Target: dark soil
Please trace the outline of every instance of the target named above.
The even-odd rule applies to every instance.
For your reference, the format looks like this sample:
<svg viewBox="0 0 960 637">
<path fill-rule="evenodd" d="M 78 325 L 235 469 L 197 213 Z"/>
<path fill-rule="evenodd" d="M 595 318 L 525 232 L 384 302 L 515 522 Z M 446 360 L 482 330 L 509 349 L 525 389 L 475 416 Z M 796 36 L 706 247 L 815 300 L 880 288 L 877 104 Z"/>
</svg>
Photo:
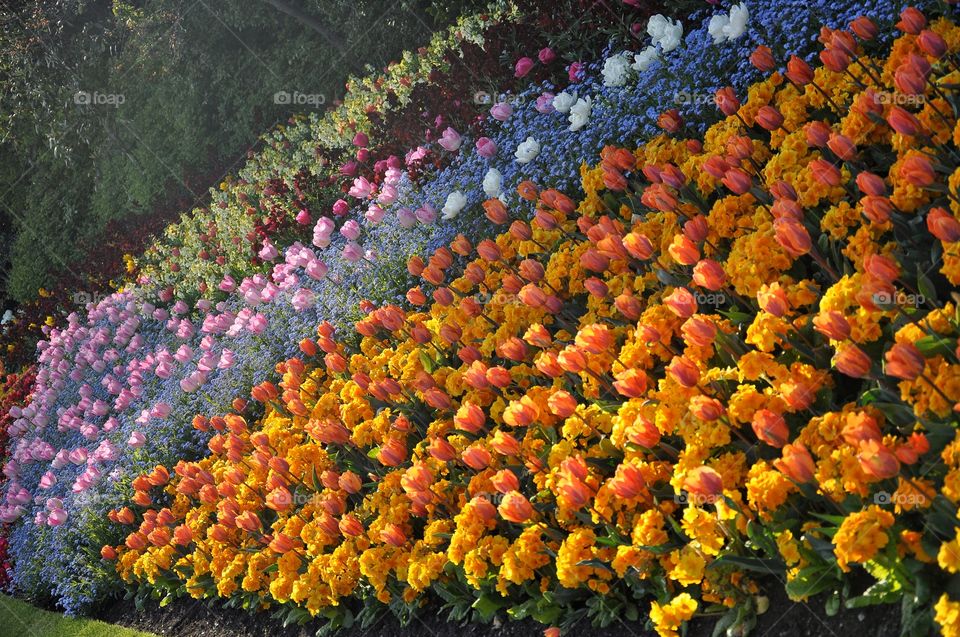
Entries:
<svg viewBox="0 0 960 637">
<path fill-rule="evenodd" d="M 182 598 L 161 609 L 156 602 L 149 601 L 139 611 L 131 600 L 121 601 L 103 609 L 96 618 L 109 622 L 156 633 L 165 637 L 313 637 L 321 623 L 285 627 L 268 612 L 252 615 L 247 612 Z M 815 598 L 807 604 L 792 603 L 786 598 L 780 585 L 769 585 L 770 607 L 758 620 L 753 637 L 851 637 L 856 634 L 872 637 L 899 637 L 900 612 L 898 605 L 878 606 L 854 610 L 842 610 L 832 618 L 825 615 L 823 598 Z M 496 622 L 491 625 L 457 623 L 446 621 L 446 613 L 435 606 L 427 606 L 410 625 L 403 627 L 388 613 L 374 626 L 365 630 L 356 627 L 339 631 L 335 637 L 528 637 L 542 635 L 544 626 L 529 620 Z M 656 633 L 645 627 L 645 619 L 636 622 L 622 621 L 605 628 L 596 628 L 583 621 L 565 633 L 565 637 L 656 637 Z M 686 637 L 711 637 L 715 620 L 703 618 L 692 622 Z"/>
</svg>

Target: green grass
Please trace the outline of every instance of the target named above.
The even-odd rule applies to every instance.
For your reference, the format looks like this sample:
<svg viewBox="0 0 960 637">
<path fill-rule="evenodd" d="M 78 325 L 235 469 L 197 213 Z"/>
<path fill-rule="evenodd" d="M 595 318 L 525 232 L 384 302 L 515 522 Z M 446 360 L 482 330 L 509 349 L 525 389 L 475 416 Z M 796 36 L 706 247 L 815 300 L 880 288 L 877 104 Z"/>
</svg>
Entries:
<svg viewBox="0 0 960 637">
<path fill-rule="evenodd" d="M 156 637 L 151 634 L 128 629 L 98 621 L 67 618 L 60 614 L 39 609 L 21 601 L 5 595 L 0 595 L 0 637 Z"/>
</svg>

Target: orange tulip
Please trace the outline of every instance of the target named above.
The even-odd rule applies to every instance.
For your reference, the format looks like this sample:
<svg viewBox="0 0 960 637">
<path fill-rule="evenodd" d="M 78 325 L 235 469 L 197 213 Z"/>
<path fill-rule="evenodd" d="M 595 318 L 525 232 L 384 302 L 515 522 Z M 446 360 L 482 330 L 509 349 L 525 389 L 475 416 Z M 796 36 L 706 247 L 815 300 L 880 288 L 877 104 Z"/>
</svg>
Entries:
<svg viewBox="0 0 960 637">
<path fill-rule="evenodd" d="M 728 86 L 720 89 L 715 93 L 714 100 L 720 111 L 727 116 L 732 116 L 740 109 L 740 103 L 732 87 Z"/>
<path fill-rule="evenodd" d="M 714 291 L 720 290 L 724 285 L 726 277 L 725 273 L 721 265 L 716 261 L 709 259 L 702 259 L 694 266 L 693 273 L 693 282 L 699 286 Z"/>
<path fill-rule="evenodd" d="M 802 443 L 786 444 L 782 451 L 782 457 L 774 461 L 774 466 L 782 473 L 796 482 L 801 483 L 810 482 L 814 478 L 816 467 L 812 457 L 805 447 Z"/>
<path fill-rule="evenodd" d="M 900 13 L 900 20 L 896 25 L 897 28 L 905 33 L 913 35 L 917 35 L 926 27 L 927 21 L 923 13 L 914 7 L 908 7 Z"/>
<path fill-rule="evenodd" d="M 871 361 L 868 355 L 855 345 L 848 344 L 838 349 L 832 361 L 835 368 L 842 373 L 853 378 L 862 378 L 869 375 L 871 366 Z"/>
<path fill-rule="evenodd" d="M 465 448 L 461 454 L 461 458 L 467 466 L 477 471 L 480 471 L 486 468 L 492 460 L 492 456 L 489 451 L 478 443 Z"/>
<path fill-rule="evenodd" d="M 117 557 L 117 552 L 113 547 L 108 545 L 104 545 L 101 549 L 100 553 L 102 558 L 107 560 L 114 561 Z"/>
<path fill-rule="evenodd" d="M 475 404 L 465 401 L 459 408 L 454 417 L 454 424 L 458 429 L 472 433 L 477 433 L 482 429 L 485 423 L 485 416 L 483 410 Z"/>
<path fill-rule="evenodd" d="M 933 184 L 936 180 L 936 175 L 929 159 L 922 155 L 912 155 L 901 163 L 899 173 L 902 178 L 909 183 L 919 188 L 924 188 Z"/>
<path fill-rule="evenodd" d="M 768 73 L 776 68 L 776 62 L 773 56 L 772 50 L 768 47 L 760 44 L 751 54 L 749 58 L 752 65 L 764 73 Z"/>
<path fill-rule="evenodd" d="M 789 310 L 789 302 L 785 292 L 777 282 L 770 285 L 764 284 L 757 293 L 757 301 L 762 310 L 776 317 L 783 317 Z"/>
<path fill-rule="evenodd" d="M 503 469 L 495 473 L 491 478 L 491 483 L 499 493 L 504 494 L 514 491 L 518 491 L 520 487 L 518 479 L 514 472 L 508 469 Z"/>
<path fill-rule="evenodd" d="M 689 408 L 692 414 L 701 420 L 709 422 L 717 420 L 725 413 L 725 409 L 722 403 L 717 399 L 701 395 L 690 397 Z"/>
<path fill-rule="evenodd" d="M 352 514 L 347 514 L 341 518 L 338 525 L 341 533 L 345 536 L 357 537 L 363 535 L 364 531 L 363 524 Z"/>
<path fill-rule="evenodd" d="M 668 252 L 673 259 L 678 263 L 682 265 L 694 265 L 700 260 L 700 252 L 696 245 L 688 238 L 682 234 L 678 234 L 674 238 L 671 244 L 668 248 Z"/>
<path fill-rule="evenodd" d="M 502 416 L 504 422 L 513 427 L 523 427 L 531 425 L 540 415 L 539 408 L 533 400 L 527 396 L 523 396 L 518 400 L 511 401 L 504 410 Z"/>
<path fill-rule="evenodd" d="M 874 418 L 863 412 L 851 412 L 846 416 L 844 425 L 841 431 L 841 435 L 846 443 L 852 445 L 856 446 L 865 441 L 872 440 L 879 440 L 883 437 L 880 428 L 877 422 Z"/>
<path fill-rule="evenodd" d="M 584 327 L 579 330 L 575 338 L 575 345 L 581 350 L 594 355 L 609 351 L 615 341 L 609 328 L 600 324 L 592 324 Z"/>
<path fill-rule="evenodd" d="M 781 127 L 784 121 L 784 116 L 774 106 L 768 105 L 764 105 L 758 109 L 755 119 L 756 124 L 769 131 L 773 131 Z"/>
<path fill-rule="evenodd" d="M 641 415 L 627 430 L 626 434 L 629 441 L 633 444 L 649 449 L 655 448 L 659 442 L 661 437 L 661 433 L 654 423 Z"/>
<path fill-rule="evenodd" d="M 831 339 L 841 341 L 849 338 L 851 331 L 851 327 L 843 313 L 835 310 L 822 312 L 813 318 L 814 329 Z"/>
<path fill-rule="evenodd" d="M 711 503 L 723 492 L 723 481 L 721 475 L 713 468 L 706 466 L 699 466 L 689 471 L 685 477 L 684 482 L 684 487 L 689 493 L 693 495 L 700 501 Z"/>
<path fill-rule="evenodd" d="M 399 465 L 407 459 L 407 450 L 405 444 L 400 440 L 396 438 L 390 438 L 381 447 L 376 457 L 379 462 L 385 466 L 393 467 Z"/>
<path fill-rule="evenodd" d="M 960 222 L 949 212 L 943 208 L 937 207 L 930 210 L 927 216 L 927 228 L 936 238 L 946 243 L 950 243 L 960 241 Z"/>
<path fill-rule="evenodd" d="M 751 425 L 758 439 L 771 446 L 779 448 L 783 447 L 787 442 L 789 438 L 789 429 L 783 416 L 767 409 L 761 409 L 755 412 Z"/>
<path fill-rule="evenodd" d="M 923 130 L 923 127 L 919 120 L 911 113 L 902 107 L 896 105 L 892 106 L 886 117 L 887 122 L 893 130 L 902 135 L 909 136 L 915 136 Z"/>
<path fill-rule="evenodd" d="M 644 493 L 646 486 L 646 481 L 640 469 L 636 464 L 628 463 L 621 463 L 617 468 L 614 476 L 610 479 L 609 484 L 614 493 L 619 497 L 627 499 L 634 498 Z"/>
<path fill-rule="evenodd" d="M 887 374 L 905 380 L 916 380 L 924 371 L 926 360 L 921 351 L 913 343 L 896 343 L 885 354 L 885 370 Z"/>
<path fill-rule="evenodd" d="M 803 86 L 813 81 L 814 73 L 810 65 L 800 58 L 794 55 L 788 60 L 786 74 L 789 80 L 798 86 Z"/>
<path fill-rule="evenodd" d="M 620 372 L 615 375 L 616 379 L 613 384 L 618 393 L 629 398 L 640 398 L 646 393 L 648 380 L 645 372 L 640 369 L 632 368 Z"/>
<path fill-rule="evenodd" d="M 557 390 L 551 394 L 547 401 L 548 407 L 551 413 L 562 418 L 566 418 L 574 413 L 578 405 L 576 398 L 571 394 L 564 390 Z"/>
<path fill-rule="evenodd" d="M 786 217 L 774 220 L 775 237 L 777 241 L 791 256 L 796 257 L 806 254 L 812 249 L 812 242 L 809 234 L 806 228 L 801 223 L 794 219 Z"/>
<path fill-rule="evenodd" d="M 490 447 L 499 454 L 505 456 L 516 456 L 520 454 L 521 449 L 519 441 L 512 435 L 502 430 L 498 430 L 489 441 Z"/>
<path fill-rule="evenodd" d="M 493 198 L 483 202 L 482 206 L 485 212 L 485 216 L 493 223 L 497 225 L 505 224 L 510 219 L 505 205 L 499 199 Z"/>
<path fill-rule="evenodd" d="M 688 318 L 697 312 L 698 306 L 696 299 L 690 291 L 682 287 L 678 287 L 669 295 L 663 298 L 663 302 L 674 314 L 683 319 Z"/>
<path fill-rule="evenodd" d="M 900 464 L 896 456 L 892 453 L 878 440 L 868 440 L 860 443 L 860 451 L 857 456 L 861 467 L 868 476 L 878 480 L 892 478 L 900 473 Z"/>
<path fill-rule="evenodd" d="M 861 39 L 867 41 L 874 39 L 878 35 L 879 31 L 878 27 L 867 16 L 861 16 L 850 22 L 850 29 Z"/>
<path fill-rule="evenodd" d="M 701 347 L 708 347 L 712 345 L 716 337 L 717 329 L 712 321 L 699 315 L 694 314 L 683 323 L 681 330 L 685 342 L 689 345 Z"/>
<path fill-rule="evenodd" d="M 673 358 L 667 368 L 667 370 L 671 377 L 682 386 L 689 388 L 696 386 L 699 381 L 700 373 L 695 363 L 685 356 L 680 355 Z"/>
<path fill-rule="evenodd" d="M 502 518 L 510 522 L 521 524 L 527 521 L 533 517 L 535 512 L 532 506 L 527 498 L 517 491 L 510 491 L 504 495 L 498 507 L 498 510 Z"/>
</svg>

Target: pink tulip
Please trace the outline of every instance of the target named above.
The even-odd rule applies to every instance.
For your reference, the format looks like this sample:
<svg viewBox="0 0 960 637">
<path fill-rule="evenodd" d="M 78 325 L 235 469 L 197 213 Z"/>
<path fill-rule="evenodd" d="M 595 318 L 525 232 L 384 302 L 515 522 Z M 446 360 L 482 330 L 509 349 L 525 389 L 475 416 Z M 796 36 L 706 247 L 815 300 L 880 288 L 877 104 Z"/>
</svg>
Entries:
<svg viewBox="0 0 960 637">
<path fill-rule="evenodd" d="M 310 224 L 312 220 L 309 212 L 305 209 L 301 209 L 296 216 L 296 220 L 298 224 L 306 226 Z"/>
<path fill-rule="evenodd" d="M 360 245 L 353 241 L 349 241 L 345 246 L 341 255 L 349 262 L 354 263 L 363 258 L 363 250 Z"/>
<path fill-rule="evenodd" d="M 359 225 L 355 220 L 351 219 L 344 223 L 340 230 L 340 234 L 350 241 L 354 241 L 358 239 L 361 233 L 361 229 Z"/>
<path fill-rule="evenodd" d="M 538 52 L 538 58 L 541 63 L 545 65 L 549 64 L 556 59 L 556 55 L 554 51 L 549 47 L 545 47 Z"/>
<path fill-rule="evenodd" d="M 535 65 L 534 60 L 529 57 L 522 57 L 515 63 L 515 77 L 521 78 L 527 75 Z"/>
<path fill-rule="evenodd" d="M 497 154 L 498 148 L 494 141 L 487 137 L 480 137 L 475 144 L 478 154 L 485 159 L 491 159 Z"/>
<path fill-rule="evenodd" d="M 419 208 L 414 212 L 417 220 L 424 224 L 431 224 L 436 218 L 436 210 L 429 204 L 425 204 Z"/>
<path fill-rule="evenodd" d="M 353 145 L 357 147 L 366 147 L 369 143 L 369 138 L 365 133 L 361 132 L 357 132 L 353 139 Z"/>
<path fill-rule="evenodd" d="M 492 106 L 490 110 L 491 116 L 498 121 L 505 121 L 512 115 L 513 111 L 512 107 L 507 102 L 499 102 Z"/>
<path fill-rule="evenodd" d="M 458 132 L 449 126 L 443 132 L 441 136 L 438 140 L 439 145 L 448 151 L 453 152 L 459 149 L 462 142 L 462 139 Z"/>
<path fill-rule="evenodd" d="M 48 471 L 44 473 L 39 482 L 39 487 L 44 490 L 48 489 L 52 487 L 57 483 L 57 479 L 55 475 L 52 471 Z"/>
<path fill-rule="evenodd" d="M 381 222 L 385 215 L 384 209 L 380 206 L 374 203 L 372 203 L 368 208 L 364 215 L 367 221 L 372 225 L 376 225 Z"/>
<path fill-rule="evenodd" d="M 142 433 L 138 431 L 134 431 L 128 439 L 127 444 L 131 447 L 136 449 L 143 446 L 146 441 L 146 437 Z"/>
<path fill-rule="evenodd" d="M 579 81 L 582 79 L 583 71 L 583 64 L 579 61 L 571 64 L 568 70 L 568 77 L 570 82 L 574 83 Z"/>
<path fill-rule="evenodd" d="M 349 204 L 343 199 L 339 199 L 332 205 L 332 210 L 333 214 L 337 216 L 341 216 L 346 215 L 349 211 Z M 320 220 L 322 221 L 326 218 L 326 221 L 330 221 L 327 217 Z M 318 228 L 321 222 L 318 221 Z"/>
<path fill-rule="evenodd" d="M 535 103 L 535 109 L 542 114 L 548 114 L 554 111 L 553 101 L 555 96 L 553 93 L 545 92 L 538 97 Z"/>
</svg>

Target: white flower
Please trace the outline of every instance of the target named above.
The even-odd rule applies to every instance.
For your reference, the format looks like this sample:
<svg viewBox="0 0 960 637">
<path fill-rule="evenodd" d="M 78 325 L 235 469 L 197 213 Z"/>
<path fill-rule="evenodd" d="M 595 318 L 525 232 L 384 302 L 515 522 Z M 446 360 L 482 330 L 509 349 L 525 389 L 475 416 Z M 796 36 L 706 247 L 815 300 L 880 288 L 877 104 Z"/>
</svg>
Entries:
<svg viewBox="0 0 960 637">
<path fill-rule="evenodd" d="M 655 15 L 649 21 L 647 27 L 647 32 L 651 37 L 654 46 L 660 45 L 664 52 L 670 52 L 679 46 L 683 32 L 683 28 L 679 21 L 672 21 L 661 15 Z"/>
<path fill-rule="evenodd" d="M 708 24 L 708 32 L 713 38 L 714 44 L 718 44 L 726 40 L 727 38 L 725 31 L 729 23 L 729 16 L 722 14 L 717 14 L 712 16 Z"/>
<path fill-rule="evenodd" d="M 602 72 L 604 80 L 604 85 L 608 87 L 618 87 L 623 86 L 627 83 L 627 79 L 630 66 L 625 52 L 610 57 L 606 59 Z"/>
<path fill-rule="evenodd" d="M 650 67 L 652 63 L 658 59 L 658 49 L 654 46 L 649 46 L 642 51 L 634 56 L 634 61 L 633 68 L 639 72 L 644 72 Z"/>
<path fill-rule="evenodd" d="M 647 29 L 647 33 L 655 40 L 657 40 L 663 36 L 665 29 L 669 27 L 670 22 L 663 14 L 658 14 L 651 17 L 648 22 Z"/>
<path fill-rule="evenodd" d="M 682 40 L 683 30 L 682 24 L 676 22 L 664 32 L 664 34 L 657 42 L 665 53 L 671 52 L 679 46 Z"/>
<path fill-rule="evenodd" d="M 536 139 L 529 135 L 526 140 L 519 145 L 515 153 L 516 158 L 518 163 L 525 164 L 536 158 L 540 151 L 540 146 Z"/>
<path fill-rule="evenodd" d="M 724 28 L 724 33 L 728 40 L 733 40 L 738 38 L 745 33 L 749 20 L 749 10 L 745 3 L 741 3 L 730 8 L 728 24 Z"/>
<path fill-rule="evenodd" d="M 490 168 L 485 175 L 482 184 L 483 192 L 490 198 L 496 198 L 502 193 L 502 174 L 495 168 Z"/>
<path fill-rule="evenodd" d="M 577 100 L 576 96 L 563 91 L 555 96 L 552 103 L 555 110 L 561 113 L 567 113 L 571 107 Z"/>
<path fill-rule="evenodd" d="M 590 117 L 592 106 L 589 96 L 586 100 L 580 98 L 571 108 L 569 118 L 570 124 L 569 131 L 577 131 L 588 123 Z"/>
<path fill-rule="evenodd" d="M 467 203 L 467 198 L 461 191 L 452 191 L 447 197 L 444 205 L 442 209 L 442 218 L 446 220 L 455 218 Z"/>
</svg>

